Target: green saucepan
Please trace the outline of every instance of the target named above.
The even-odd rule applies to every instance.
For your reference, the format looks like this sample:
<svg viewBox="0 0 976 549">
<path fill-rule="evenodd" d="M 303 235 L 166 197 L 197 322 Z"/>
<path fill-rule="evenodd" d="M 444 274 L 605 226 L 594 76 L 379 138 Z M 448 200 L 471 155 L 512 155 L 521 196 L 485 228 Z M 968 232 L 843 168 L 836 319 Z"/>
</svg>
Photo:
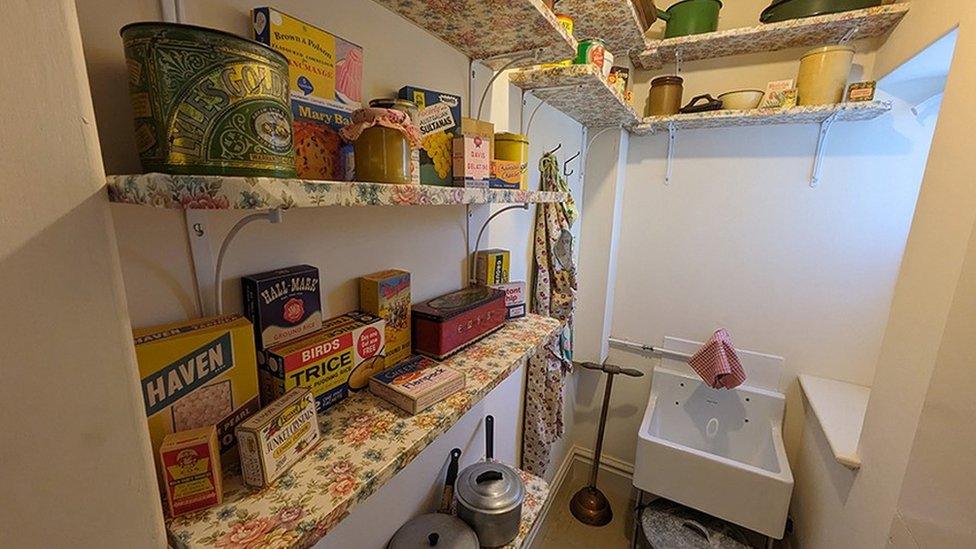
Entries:
<svg viewBox="0 0 976 549">
<path fill-rule="evenodd" d="M 666 10 L 658 10 L 658 17 L 667 22 L 664 38 L 669 38 L 717 31 L 719 12 L 723 3 L 719 0 L 683 0 L 672 5 Z"/>
<path fill-rule="evenodd" d="M 763 23 L 770 23 L 783 21 L 791 19 L 810 17 L 866 8 L 881 5 L 884 0 L 775 0 L 762 13 L 759 20 Z"/>
</svg>

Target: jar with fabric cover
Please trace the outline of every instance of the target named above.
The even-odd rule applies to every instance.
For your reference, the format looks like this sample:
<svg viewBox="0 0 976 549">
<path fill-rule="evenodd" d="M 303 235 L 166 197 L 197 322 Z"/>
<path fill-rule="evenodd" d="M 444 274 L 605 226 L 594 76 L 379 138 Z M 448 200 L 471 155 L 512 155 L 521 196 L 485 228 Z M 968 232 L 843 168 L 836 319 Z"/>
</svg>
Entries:
<svg viewBox="0 0 976 549">
<path fill-rule="evenodd" d="M 362 181 L 401 184 L 409 184 L 411 180 L 411 149 L 420 147 L 419 131 L 406 112 L 392 109 L 367 107 L 353 112 L 352 123 L 341 130 L 343 138 L 353 143 L 355 162 L 356 179 Z"/>
</svg>

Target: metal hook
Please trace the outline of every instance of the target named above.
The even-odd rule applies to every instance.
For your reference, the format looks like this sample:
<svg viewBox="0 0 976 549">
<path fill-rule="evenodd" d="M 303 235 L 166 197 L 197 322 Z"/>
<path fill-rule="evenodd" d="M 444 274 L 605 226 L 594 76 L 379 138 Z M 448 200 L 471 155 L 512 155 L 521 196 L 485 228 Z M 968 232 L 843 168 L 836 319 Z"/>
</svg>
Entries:
<svg viewBox="0 0 976 549">
<path fill-rule="evenodd" d="M 566 160 L 563 165 L 563 174 L 566 178 L 570 176 L 575 172 L 572 170 L 567 171 L 568 164 L 577 158 L 581 156 L 581 150 L 574 155 Z"/>
<path fill-rule="evenodd" d="M 550 155 L 550 156 L 557 152 L 562 147 L 562 143 L 559 143 L 555 148 L 550 151 L 547 152 L 546 155 Z"/>
</svg>

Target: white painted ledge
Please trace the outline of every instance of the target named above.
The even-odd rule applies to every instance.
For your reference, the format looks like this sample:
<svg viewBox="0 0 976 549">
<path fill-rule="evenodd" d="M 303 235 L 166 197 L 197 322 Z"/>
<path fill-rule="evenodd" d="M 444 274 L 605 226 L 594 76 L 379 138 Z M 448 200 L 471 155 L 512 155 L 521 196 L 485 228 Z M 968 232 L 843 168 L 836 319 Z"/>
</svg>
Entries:
<svg viewBox="0 0 976 549">
<path fill-rule="evenodd" d="M 800 385 L 821 428 L 837 462 L 851 469 L 860 469 L 861 460 L 858 454 L 858 445 L 871 388 L 845 382 L 802 374 L 799 377 Z"/>
</svg>

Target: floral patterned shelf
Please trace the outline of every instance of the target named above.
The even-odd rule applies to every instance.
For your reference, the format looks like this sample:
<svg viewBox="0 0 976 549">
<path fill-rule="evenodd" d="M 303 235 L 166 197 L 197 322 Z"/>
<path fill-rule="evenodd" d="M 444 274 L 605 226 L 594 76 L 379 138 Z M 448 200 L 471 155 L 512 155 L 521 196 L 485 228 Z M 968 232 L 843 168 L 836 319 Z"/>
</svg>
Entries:
<svg viewBox="0 0 976 549">
<path fill-rule="evenodd" d="M 562 202 L 566 200 L 566 193 L 491 189 L 475 189 L 421 185 L 399 185 L 359 182 L 338 182 L 260 177 L 192 176 L 149 173 L 150 174 L 108 176 L 107 185 L 111 201 L 162 208 L 181 209 L 265 209 L 336 206 L 456 205 L 461 204 Z"/>
<path fill-rule="evenodd" d="M 629 126 L 637 123 L 638 119 L 636 112 L 607 82 L 592 64 L 578 65 L 574 65 L 516 71 L 509 77 L 512 84 L 524 90 L 531 90 L 539 98 L 584 125 L 594 127 L 622 125 Z"/>
<path fill-rule="evenodd" d="M 675 61 L 678 51 L 682 61 L 716 58 L 742 54 L 774 51 L 791 48 L 837 43 L 847 36 L 849 32 L 856 31 L 853 37 L 858 39 L 883 35 L 899 23 L 909 10 L 909 3 L 898 3 L 840 13 L 792 20 L 755 26 L 673 38 L 649 42 L 647 50 L 634 56 L 634 63 L 646 69 L 660 68 Z"/>
<path fill-rule="evenodd" d="M 557 6 L 557 11 L 571 16 L 574 20 L 574 35 L 580 39 L 599 38 L 603 40 L 612 54 L 622 60 L 632 52 L 636 54 L 647 49 L 647 42 L 642 31 L 641 24 L 632 0 L 560 0 Z"/>
<path fill-rule="evenodd" d="M 846 121 L 867 120 L 880 116 L 891 109 L 891 103 L 882 101 L 857 103 L 846 103 L 831 105 L 805 106 L 787 109 L 721 110 L 701 113 L 648 117 L 631 129 L 631 133 L 638 135 L 649 134 L 667 130 L 672 123 L 675 129 L 698 129 L 742 126 L 819 123 L 836 114 L 838 120 Z"/>
<path fill-rule="evenodd" d="M 550 494 L 550 487 L 544 480 L 524 471 L 518 470 L 524 484 L 526 497 L 523 502 L 521 520 L 518 534 L 512 542 L 504 547 L 504 549 L 516 549 L 521 548 L 538 520 Z"/>
<path fill-rule="evenodd" d="M 496 70 L 519 54 L 538 51 L 537 57 L 519 62 L 514 66 L 525 66 L 573 57 L 576 50 L 576 41 L 565 32 L 550 9 L 540 0 L 499 0 L 463 2 L 439 0 L 374 0 L 380 4 L 402 16 L 456 48 L 472 59 L 482 60 Z"/>
<path fill-rule="evenodd" d="M 171 543 L 180 548 L 197 547 L 240 548 L 251 547 L 310 547 L 344 519 L 355 505 L 369 498 L 434 440 L 457 422 L 464 414 L 543 346 L 560 327 L 559 320 L 529 314 L 526 318 L 508 322 L 503 328 L 444 362 L 466 374 L 466 385 L 464 389 L 421 413 L 411 416 L 367 393 L 355 393 L 319 418 L 322 439 L 318 446 L 263 491 L 252 491 L 242 486 L 239 476 L 232 473 L 224 478 L 224 503 L 208 510 L 168 520 L 167 527 Z M 528 534 L 547 497 L 548 487 L 541 480 L 522 473 L 527 482 L 527 495 L 520 539 Z"/>
</svg>

